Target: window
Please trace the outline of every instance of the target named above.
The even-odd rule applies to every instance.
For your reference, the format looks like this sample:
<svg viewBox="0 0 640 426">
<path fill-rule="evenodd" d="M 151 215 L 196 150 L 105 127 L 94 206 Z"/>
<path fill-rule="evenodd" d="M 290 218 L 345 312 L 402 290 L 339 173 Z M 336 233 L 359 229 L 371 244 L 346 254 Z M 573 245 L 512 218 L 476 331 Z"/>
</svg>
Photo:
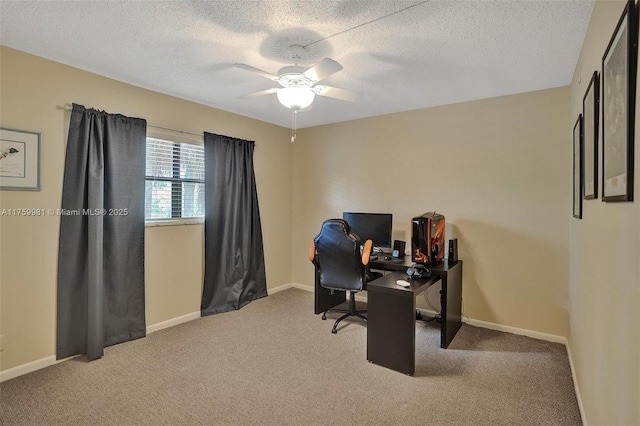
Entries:
<svg viewBox="0 0 640 426">
<path fill-rule="evenodd" d="M 204 218 L 204 151 L 203 146 L 187 143 L 181 143 L 149 137 L 146 138 L 146 163 L 145 216 L 146 220 L 197 218 Z"/>
</svg>

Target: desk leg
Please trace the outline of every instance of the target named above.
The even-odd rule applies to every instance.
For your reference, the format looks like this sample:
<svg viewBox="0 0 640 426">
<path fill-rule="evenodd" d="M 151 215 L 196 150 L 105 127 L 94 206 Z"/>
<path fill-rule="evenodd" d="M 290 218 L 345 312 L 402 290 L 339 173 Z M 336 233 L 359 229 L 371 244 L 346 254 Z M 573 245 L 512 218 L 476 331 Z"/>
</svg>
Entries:
<svg viewBox="0 0 640 426">
<path fill-rule="evenodd" d="M 371 362 L 412 376 L 415 371 L 415 313 L 416 309 L 415 298 L 411 292 L 405 292 L 398 294 L 375 291 L 372 286 L 368 289 L 367 354 L 367 359 Z"/>
<path fill-rule="evenodd" d="M 346 301 L 346 292 L 342 291 L 335 291 L 331 295 L 331 291 L 323 287 L 319 284 L 319 280 L 316 273 L 315 281 L 314 302 L 314 313 L 317 314 L 322 313 Z"/>
<path fill-rule="evenodd" d="M 442 313 L 441 336 L 441 348 L 447 348 L 460 328 L 462 324 L 462 262 L 457 262 L 442 278 L 442 288 L 441 299 Z"/>
</svg>

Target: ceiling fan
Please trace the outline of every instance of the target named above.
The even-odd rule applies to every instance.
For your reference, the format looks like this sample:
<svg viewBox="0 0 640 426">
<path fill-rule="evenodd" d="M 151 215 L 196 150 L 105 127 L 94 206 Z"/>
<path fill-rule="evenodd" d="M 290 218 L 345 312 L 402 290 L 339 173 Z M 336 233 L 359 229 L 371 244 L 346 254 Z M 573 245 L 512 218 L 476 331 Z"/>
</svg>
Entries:
<svg viewBox="0 0 640 426">
<path fill-rule="evenodd" d="M 288 48 L 291 58 L 295 61 L 295 65 L 282 67 L 276 75 L 245 64 L 233 64 L 238 68 L 255 73 L 278 83 L 283 87 L 267 89 L 238 97 L 244 99 L 276 93 L 279 101 L 282 105 L 295 111 L 301 110 L 309 107 L 314 100 L 316 95 L 335 98 L 347 101 L 355 101 L 358 97 L 356 92 L 319 84 L 317 83 L 343 69 L 339 63 L 329 58 L 325 58 L 309 68 L 298 66 L 298 61 L 305 51 L 305 47 L 298 45 L 293 45 Z"/>
</svg>

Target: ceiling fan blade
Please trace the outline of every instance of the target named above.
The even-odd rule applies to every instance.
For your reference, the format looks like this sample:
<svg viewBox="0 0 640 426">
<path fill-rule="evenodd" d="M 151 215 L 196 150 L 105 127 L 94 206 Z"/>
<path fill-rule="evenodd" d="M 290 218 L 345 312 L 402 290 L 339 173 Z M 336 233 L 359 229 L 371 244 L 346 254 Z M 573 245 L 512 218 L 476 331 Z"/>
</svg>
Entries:
<svg viewBox="0 0 640 426">
<path fill-rule="evenodd" d="M 352 91 L 324 85 L 317 85 L 313 87 L 313 91 L 320 96 L 330 97 L 342 100 L 349 101 L 353 102 L 359 100 L 359 93 Z"/>
<path fill-rule="evenodd" d="M 281 89 L 277 88 L 270 88 L 272 89 L 268 89 L 248 94 L 244 95 L 238 97 L 238 99 L 246 99 L 261 96 L 270 94 L 275 93 L 279 90 Z"/>
<path fill-rule="evenodd" d="M 233 65 L 238 68 L 251 72 L 255 73 L 273 81 L 278 81 L 278 76 L 259 69 L 246 64 L 234 63 Z"/>
<path fill-rule="evenodd" d="M 343 69 L 341 65 L 335 61 L 329 58 L 325 58 L 313 66 L 303 73 L 303 75 L 313 81 L 317 82 Z"/>
</svg>

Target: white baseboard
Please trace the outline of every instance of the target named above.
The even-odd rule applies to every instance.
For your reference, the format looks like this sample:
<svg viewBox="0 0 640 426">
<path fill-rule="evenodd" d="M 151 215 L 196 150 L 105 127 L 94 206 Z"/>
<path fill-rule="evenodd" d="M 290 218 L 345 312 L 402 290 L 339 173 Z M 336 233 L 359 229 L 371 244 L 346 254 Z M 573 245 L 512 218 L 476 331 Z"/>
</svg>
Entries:
<svg viewBox="0 0 640 426">
<path fill-rule="evenodd" d="M 44 358 L 31 362 L 14 367 L 0 372 L 0 383 L 28 373 L 53 365 L 64 360 L 57 361 L 55 356 L 49 356 Z"/>
<path fill-rule="evenodd" d="M 566 347 L 567 342 L 565 337 L 531 330 L 498 324 L 488 322 L 469 318 L 470 319 L 462 320 L 470 325 L 479 327 L 521 335 L 541 340 L 557 343 L 563 343 Z"/>
<path fill-rule="evenodd" d="M 474 326 L 526 336 L 542 340 L 558 343 L 567 344 L 566 338 L 564 337 L 525 329 L 508 326 L 467 318 L 462 321 Z M 313 287 L 295 283 L 290 283 L 270 290 L 271 293 L 284 290 L 293 287 L 313 292 L 314 288 Z M 356 301 L 367 302 L 367 295 L 359 292 L 356 295 Z M 419 311 L 430 316 L 436 316 L 437 312 L 421 308 L 418 308 Z"/>
<path fill-rule="evenodd" d="M 581 417 L 582 423 L 584 426 L 588 426 L 587 425 L 586 417 L 580 391 L 572 358 L 570 346 L 565 338 L 565 346 L 567 350 L 568 357 L 575 391 Z"/>
<path fill-rule="evenodd" d="M 19 365 L 15 367 L 6 370 L 0 371 L 0 383 L 22 375 L 30 373 L 67 360 L 74 357 L 70 357 L 56 361 L 55 355 L 51 355 L 34 361 Z M 201 316 L 200 311 L 192 313 L 175 318 L 148 326 L 146 332 L 148 334 L 199 318 Z"/>
<path fill-rule="evenodd" d="M 290 288 L 295 288 L 311 292 L 314 292 L 314 288 L 310 286 L 300 284 L 296 283 L 289 283 L 272 288 L 268 288 L 268 293 L 270 294 L 274 294 L 281 291 L 286 290 Z"/>
<path fill-rule="evenodd" d="M 568 347 L 566 337 L 536 331 L 498 324 L 469 318 L 463 318 L 462 322 L 473 326 L 520 335 L 555 343 L 561 343 Z M 439 313 L 428 309 L 417 308 L 420 312 L 429 316 L 434 316 Z"/>
<path fill-rule="evenodd" d="M 188 314 L 175 318 L 165 321 L 148 326 L 147 325 L 146 333 L 148 334 L 167 328 L 186 322 L 196 319 L 201 317 L 201 311 L 197 311 L 192 313 Z"/>
</svg>

